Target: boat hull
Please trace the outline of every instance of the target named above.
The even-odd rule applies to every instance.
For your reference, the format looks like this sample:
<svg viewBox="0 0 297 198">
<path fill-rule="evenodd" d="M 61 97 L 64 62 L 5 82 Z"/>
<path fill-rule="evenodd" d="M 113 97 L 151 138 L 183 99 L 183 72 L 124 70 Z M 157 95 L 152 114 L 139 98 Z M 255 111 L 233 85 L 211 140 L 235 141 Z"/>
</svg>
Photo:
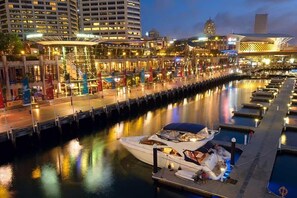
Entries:
<svg viewBox="0 0 297 198">
<path fill-rule="evenodd" d="M 166 154 L 158 150 L 157 153 L 157 166 L 160 168 L 170 168 L 176 170 L 180 169 L 195 172 L 202 170 L 208 173 L 210 178 L 210 179 L 217 180 L 221 178 L 219 177 L 222 177 L 224 173 L 222 173 L 218 175 L 214 174 L 208 167 L 207 165 L 203 166 L 184 160 L 184 157 L 174 155 Z M 145 137 L 146 136 L 139 136 L 137 137 L 133 137 L 121 138 L 120 141 L 123 146 L 136 158 L 141 161 L 150 165 L 153 165 L 153 146 L 151 145 L 140 144 L 141 139 Z"/>
</svg>

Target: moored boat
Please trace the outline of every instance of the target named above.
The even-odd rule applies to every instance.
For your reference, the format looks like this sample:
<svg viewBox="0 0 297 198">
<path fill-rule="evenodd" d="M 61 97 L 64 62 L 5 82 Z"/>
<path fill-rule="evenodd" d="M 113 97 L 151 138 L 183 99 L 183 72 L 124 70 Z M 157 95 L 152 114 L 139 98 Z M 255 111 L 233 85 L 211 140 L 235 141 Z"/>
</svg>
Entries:
<svg viewBox="0 0 297 198">
<path fill-rule="evenodd" d="M 157 154 L 158 158 L 158 167 L 162 168 L 165 167 L 169 167 L 176 170 L 180 169 L 192 172 L 203 171 L 209 179 L 217 180 L 224 176 L 226 169 L 226 160 L 230 159 L 230 153 L 220 146 L 213 144 L 212 140 L 217 130 L 209 130 L 206 126 L 192 123 L 171 123 L 162 128 L 159 132 L 150 136 L 142 136 L 124 137 L 120 138 L 121 144 L 133 155 L 139 160 L 148 164 L 153 165 L 153 146 L 156 145 L 158 150 Z"/>
</svg>

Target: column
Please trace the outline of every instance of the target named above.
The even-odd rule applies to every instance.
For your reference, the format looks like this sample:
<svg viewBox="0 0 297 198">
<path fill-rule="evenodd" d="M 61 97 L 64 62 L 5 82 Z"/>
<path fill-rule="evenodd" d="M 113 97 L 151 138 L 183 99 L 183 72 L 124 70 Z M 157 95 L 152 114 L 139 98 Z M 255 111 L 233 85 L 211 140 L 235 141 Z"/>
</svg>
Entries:
<svg viewBox="0 0 297 198">
<path fill-rule="evenodd" d="M 46 84 L 45 80 L 46 78 L 45 73 L 46 69 L 44 63 L 43 55 L 40 55 L 39 58 L 39 64 L 41 77 L 42 85 L 42 94 L 45 95 L 46 95 Z"/>
<path fill-rule="evenodd" d="M 24 68 L 25 74 L 28 73 L 28 68 L 26 62 L 26 56 L 24 55 L 22 55 L 22 60 Z"/>
<path fill-rule="evenodd" d="M 9 78 L 9 70 L 7 62 L 7 58 L 4 54 L 2 57 L 2 60 L 4 68 L 6 80 L 6 99 L 9 100 L 10 100 L 12 96 L 11 95 L 10 79 Z"/>
</svg>

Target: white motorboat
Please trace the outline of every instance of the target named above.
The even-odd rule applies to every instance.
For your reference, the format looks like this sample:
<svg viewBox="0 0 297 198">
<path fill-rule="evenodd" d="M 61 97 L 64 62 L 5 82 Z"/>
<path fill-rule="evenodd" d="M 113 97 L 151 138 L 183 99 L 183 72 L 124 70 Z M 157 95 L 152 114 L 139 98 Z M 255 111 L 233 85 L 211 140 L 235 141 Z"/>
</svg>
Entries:
<svg viewBox="0 0 297 198">
<path fill-rule="evenodd" d="M 159 168 L 168 167 L 176 170 L 180 169 L 193 172 L 204 171 L 209 179 L 218 180 L 223 176 L 226 170 L 226 161 L 231 157 L 230 153 L 220 146 L 214 145 L 211 141 L 217 131 L 215 130 L 210 130 L 206 127 L 202 125 L 191 123 L 172 123 L 167 125 L 157 133 L 150 136 L 142 136 L 124 137 L 120 138 L 121 144 L 133 155 L 139 160 L 148 164 L 153 165 L 153 150 L 154 144 L 158 149 L 157 155 L 158 157 L 157 163 Z"/>
</svg>

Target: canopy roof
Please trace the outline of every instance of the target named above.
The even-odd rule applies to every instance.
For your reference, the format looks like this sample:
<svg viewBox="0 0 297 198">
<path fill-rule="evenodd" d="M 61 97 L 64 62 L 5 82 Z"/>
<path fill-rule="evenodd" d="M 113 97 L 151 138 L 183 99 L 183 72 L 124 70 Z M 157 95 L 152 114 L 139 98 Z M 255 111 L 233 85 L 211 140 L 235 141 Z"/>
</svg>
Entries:
<svg viewBox="0 0 297 198">
<path fill-rule="evenodd" d="M 164 127 L 163 126 L 163 130 L 168 130 L 181 131 L 186 132 L 197 133 L 201 131 L 202 129 L 206 128 L 206 126 L 198 124 L 192 123 L 171 123 L 169 124 Z"/>
</svg>

